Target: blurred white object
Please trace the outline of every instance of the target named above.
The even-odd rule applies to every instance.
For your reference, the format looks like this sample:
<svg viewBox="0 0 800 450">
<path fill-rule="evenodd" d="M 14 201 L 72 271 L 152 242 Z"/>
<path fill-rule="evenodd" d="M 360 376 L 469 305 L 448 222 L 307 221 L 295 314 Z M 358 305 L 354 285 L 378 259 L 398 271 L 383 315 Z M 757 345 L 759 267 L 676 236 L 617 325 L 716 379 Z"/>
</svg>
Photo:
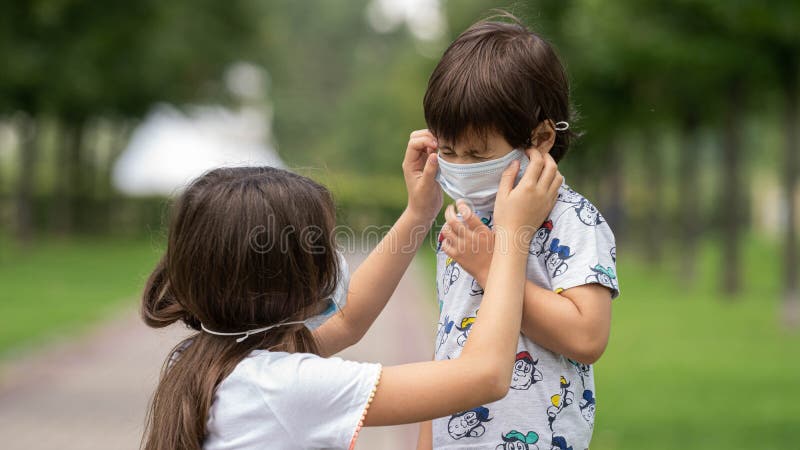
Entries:
<svg viewBox="0 0 800 450">
<path fill-rule="evenodd" d="M 167 105 L 161 105 L 154 109 L 134 132 L 126 149 L 115 163 L 112 176 L 115 187 L 126 194 L 135 196 L 154 195 L 175 195 L 193 179 L 210 169 L 226 166 L 242 166 L 265 165 L 276 167 L 285 167 L 271 142 L 271 111 L 265 108 L 245 107 L 235 111 L 219 106 L 194 107 L 186 113 Z"/>
<path fill-rule="evenodd" d="M 400 25 L 405 24 L 416 39 L 427 41 L 439 40 L 445 36 L 446 26 L 440 0 L 372 0 L 365 11 L 367 20 L 374 30 L 381 33 L 387 33 L 395 31 Z"/>
</svg>

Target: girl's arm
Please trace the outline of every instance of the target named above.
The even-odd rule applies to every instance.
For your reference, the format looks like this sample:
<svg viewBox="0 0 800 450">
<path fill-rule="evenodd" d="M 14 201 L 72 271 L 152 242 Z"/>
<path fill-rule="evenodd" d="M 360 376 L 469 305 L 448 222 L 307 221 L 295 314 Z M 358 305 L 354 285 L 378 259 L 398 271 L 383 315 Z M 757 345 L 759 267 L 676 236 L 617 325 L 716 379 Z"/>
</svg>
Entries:
<svg viewBox="0 0 800 450">
<path fill-rule="evenodd" d="M 442 193 L 435 179 L 437 164 L 435 152 L 436 141 L 427 129 L 412 132 L 403 163 L 403 169 L 409 197 L 408 206 L 391 229 L 351 277 L 346 304 L 341 314 L 334 315 L 315 332 L 315 338 L 320 348 L 320 354 L 325 358 L 359 342 L 385 306 L 420 246 L 424 242 L 432 223 L 442 204 Z"/>
<path fill-rule="evenodd" d="M 470 337 L 458 358 L 451 360 L 416 363 L 385 368 L 364 422 L 366 426 L 389 425 L 425 421 L 463 411 L 504 397 L 508 393 L 520 329 L 525 273 L 530 240 L 537 227 L 531 225 L 541 223 L 554 205 L 558 189 L 562 180 L 554 165 L 544 170 L 543 158 L 533 158 L 517 188 L 511 189 L 519 166 L 516 161 L 505 171 L 499 189 L 495 206 L 496 240 L 480 314 L 470 332 Z"/>
<path fill-rule="evenodd" d="M 550 350 L 584 364 L 592 364 L 598 360 L 606 348 L 610 333 L 611 311 L 611 291 L 600 284 L 588 284 L 567 289 L 559 293 L 541 287 L 530 281 L 526 281 L 522 322 L 522 331 L 528 338 Z M 443 249 L 482 285 L 487 280 L 493 242 L 492 232 L 464 205 L 459 205 L 459 212 L 463 218 L 463 222 L 457 219 L 454 211 L 448 210 L 445 215 L 449 229 L 443 229 L 443 235 L 458 244 Z"/>
</svg>

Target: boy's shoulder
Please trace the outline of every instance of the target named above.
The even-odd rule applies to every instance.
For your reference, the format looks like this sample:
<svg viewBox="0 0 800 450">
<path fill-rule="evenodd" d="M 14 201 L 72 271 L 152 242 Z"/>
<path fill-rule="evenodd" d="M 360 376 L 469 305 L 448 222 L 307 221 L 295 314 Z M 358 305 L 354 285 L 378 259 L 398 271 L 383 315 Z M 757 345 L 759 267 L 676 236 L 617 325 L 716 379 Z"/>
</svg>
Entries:
<svg viewBox="0 0 800 450">
<path fill-rule="evenodd" d="M 605 219 L 595 205 L 584 196 L 565 183 L 560 186 L 556 203 L 549 217 L 551 225 L 560 225 L 568 227 L 572 224 L 579 226 L 576 232 L 581 232 L 580 226 L 589 227 L 583 231 L 592 231 L 592 228 L 602 225 L 607 226 Z"/>
</svg>

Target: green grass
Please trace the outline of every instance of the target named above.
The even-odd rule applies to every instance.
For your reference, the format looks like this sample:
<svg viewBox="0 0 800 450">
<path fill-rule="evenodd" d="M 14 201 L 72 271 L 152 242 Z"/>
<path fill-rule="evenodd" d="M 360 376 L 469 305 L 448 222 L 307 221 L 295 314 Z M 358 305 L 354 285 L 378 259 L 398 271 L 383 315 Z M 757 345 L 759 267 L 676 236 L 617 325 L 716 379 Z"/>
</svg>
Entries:
<svg viewBox="0 0 800 450">
<path fill-rule="evenodd" d="M 614 302 L 611 342 L 596 369 L 598 412 L 592 449 L 780 449 L 797 447 L 800 431 L 800 334 L 786 332 L 779 324 L 779 285 L 780 263 L 778 246 L 750 239 L 745 243 L 744 293 L 733 300 L 718 297 L 719 257 L 713 245 L 705 245 L 698 260 L 698 280 L 691 288 L 674 276 L 681 259 L 673 255 L 662 268 L 650 267 L 630 252 L 619 251 L 622 296 Z M 148 274 L 161 252 L 160 244 L 144 241 L 104 239 L 58 241 L 50 239 L 22 251 L 0 240 L 0 355 L 81 331 L 124 305 L 133 306 Z M 425 246 L 420 259 L 433 274 L 433 252 Z M 438 308 L 433 299 L 430 308 Z"/>
<path fill-rule="evenodd" d="M 657 449 L 784 449 L 800 447 L 800 334 L 786 331 L 780 324 L 780 256 L 778 246 L 750 239 L 744 245 L 745 265 L 744 292 L 736 298 L 726 300 L 718 294 L 720 258 L 713 245 L 705 245 L 698 260 L 698 276 L 694 286 L 687 286 L 675 276 L 680 259 L 677 254 L 666 259 L 670 262 L 660 269 L 644 263 L 630 252 L 620 251 L 618 268 L 623 296 L 614 301 L 611 339 L 605 354 L 595 366 L 598 404 L 592 450 Z M 425 250 L 425 258 L 433 268 L 432 252 Z"/>
<path fill-rule="evenodd" d="M 159 245 L 146 240 L 124 240 L 107 238 L 56 240 L 51 238 L 37 241 L 27 248 L 21 248 L 0 239 L 0 356 L 46 342 L 80 332 L 91 324 L 126 305 L 133 306 L 146 278 L 160 255 Z"/>
</svg>

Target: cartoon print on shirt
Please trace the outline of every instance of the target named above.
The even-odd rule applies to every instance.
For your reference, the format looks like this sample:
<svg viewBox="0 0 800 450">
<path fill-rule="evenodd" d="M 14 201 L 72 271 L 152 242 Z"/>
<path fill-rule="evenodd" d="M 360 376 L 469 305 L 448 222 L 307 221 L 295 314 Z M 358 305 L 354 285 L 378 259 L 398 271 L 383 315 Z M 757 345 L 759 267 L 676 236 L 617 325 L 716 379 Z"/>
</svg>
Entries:
<svg viewBox="0 0 800 450">
<path fill-rule="evenodd" d="M 450 320 L 449 316 L 445 316 L 443 323 L 439 323 L 439 328 L 437 332 L 436 354 L 440 349 L 447 339 L 450 332 L 451 332 L 454 325 L 454 321 Z"/>
<path fill-rule="evenodd" d="M 616 264 L 616 246 L 615 246 L 610 249 L 610 252 L 609 252 L 613 262 Z"/>
<path fill-rule="evenodd" d="M 460 326 L 456 325 L 456 329 L 461 332 L 457 338 L 457 344 L 462 347 L 464 346 L 468 338 L 470 330 L 476 319 L 475 315 L 470 317 L 466 317 L 462 319 Z M 477 316 L 477 310 L 476 313 Z"/>
<path fill-rule="evenodd" d="M 574 204 L 580 203 L 584 199 L 582 195 L 578 193 L 571 188 L 565 186 L 564 188 L 559 190 L 557 197 L 557 202 L 560 202 Z"/>
<path fill-rule="evenodd" d="M 531 254 L 537 256 L 544 254 L 546 249 L 546 243 L 551 233 L 553 228 L 553 224 L 552 220 L 546 220 L 542 225 L 537 231 L 532 240 L 531 245 L 529 252 Z"/>
<path fill-rule="evenodd" d="M 564 273 L 569 267 L 566 260 L 574 256 L 576 254 L 571 252 L 570 246 L 560 245 L 560 241 L 558 238 L 554 238 L 550 243 L 549 249 L 545 256 L 545 264 L 550 276 L 554 278 Z"/>
<path fill-rule="evenodd" d="M 591 369 L 591 365 L 584 364 L 568 358 L 567 359 L 571 365 L 572 364 L 580 378 L 585 389 L 585 380 L 590 374 Z"/>
<path fill-rule="evenodd" d="M 607 287 L 617 288 L 616 279 L 617 277 L 612 266 L 607 267 L 603 267 L 600 263 L 589 269 L 594 273 L 586 278 L 586 283 L 598 283 Z"/>
<path fill-rule="evenodd" d="M 573 392 L 567 389 L 571 386 L 571 382 L 568 382 L 564 376 L 560 376 L 560 392 L 550 397 L 552 405 L 547 408 L 548 421 L 551 431 L 553 431 L 553 424 L 558 414 L 566 407 L 573 403 Z"/>
<path fill-rule="evenodd" d="M 513 430 L 500 437 L 504 442 L 496 447 L 496 450 L 537 450 L 540 448 L 536 444 L 539 439 L 539 435 L 533 431 L 529 431 L 528 433 L 524 434 L 516 430 Z"/>
<path fill-rule="evenodd" d="M 584 197 L 575 209 L 580 221 L 586 225 L 593 226 L 603 223 L 604 221 L 597 208 L 587 200 Z"/>
<path fill-rule="evenodd" d="M 538 359 L 534 361 L 531 355 L 528 351 L 522 351 L 516 354 L 516 360 L 512 375 L 511 389 L 520 390 L 527 390 L 535 383 L 543 379 L 541 371 L 535 367 L 538 362 Z"/>
<path fill-rule="evenodd" d="M 445 295 L 449 292 L 450 288 L 458 279 L 460 277 L 461 271 L 456 262 L 451 256 L 446 259 L 446 267 L 444 271 L 442 282 L 444 287 L 443 291 Z"/>
<path fill-rule="evenodd" d="M 489 409 L 483 406 L 479 407 L 453 415 L 448 422 L 448 433 L 452 438 L 457 440 L 466 437 L 481 437 L 486 431 L 483 423 L 493 420 L 489 416 Z"/>
<path fill-rule="evenodd" d="M 493 227 L 493 212 L 489 212 L 487 216 L 480 219 L 482 223 L 488 227 L 490 229 L 494 228 Z"/>
<path fill-rule="evenodd" d="M 579 404 L 579 408 L 582 416 L 586 421 L 592 428 L 594 424 L 596 401 L 592 391 L 587 389 L 583 391 L 582 398 Z"/>
<path fill-rule="evenodd" d="M 568 445 L 566 439 L 562 436 L 556 436 L 554 435 L 551 442 L 551 450 L 573 450 L 572 446 Z"/>
<path fill-rule="evenodd" d="M 473 277 L 471 284 L 469 296 L 475 296 L 482 295 L 484 294 L 484 290 L 477 282 Z"/>
</svg>

